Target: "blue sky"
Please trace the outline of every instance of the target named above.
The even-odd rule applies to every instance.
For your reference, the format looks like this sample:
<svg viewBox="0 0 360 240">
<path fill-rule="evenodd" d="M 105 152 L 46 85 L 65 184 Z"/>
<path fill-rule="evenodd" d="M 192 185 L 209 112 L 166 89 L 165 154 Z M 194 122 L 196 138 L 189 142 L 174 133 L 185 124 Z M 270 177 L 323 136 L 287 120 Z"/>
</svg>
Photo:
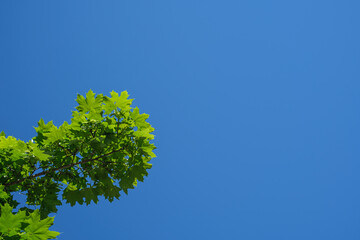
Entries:
<svg viewBox="0 0 360 240">
<path fill-rule="evenodd" d="M 141 111 L 150 114 L 150 122 L 156 129 L 155 143 L 158 148 L 149 177 L 127 196 L 123 194 L 120 200 L 110 204 L 104 201 L 88 206 L 62 206 L 56 215 L 53 229 L 62 232 L 60 239 L 154 239 L 159 240 L 208 239 L 284 240 L 323 239 L 360 240 L 360 162 L 360 126 L 360 60 L 359 1 L 297 1 L 204 1 L 196 0 L 168 1 L 162 0 L 108 1 L 0 1 L 0 99 L 1 107 L 0 130 L 27 141 L 35 135 L 34 127 L 39 119 L 52 120 L 58 125 L 70 119 L 77 93 L 84 94 L 90 89 L 97 93 L 127 90 Z"/>
</svg>

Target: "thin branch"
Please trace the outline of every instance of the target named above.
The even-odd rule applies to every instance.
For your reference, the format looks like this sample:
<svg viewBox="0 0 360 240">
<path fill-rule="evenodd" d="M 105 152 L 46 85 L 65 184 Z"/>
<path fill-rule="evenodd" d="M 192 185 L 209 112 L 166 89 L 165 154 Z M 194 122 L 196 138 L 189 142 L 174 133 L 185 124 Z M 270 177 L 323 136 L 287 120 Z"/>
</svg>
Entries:
<svg viewBox="0 0 360 240">
<path fill-rule="evenodd" d="M 121 149 L 115 150 L 106 154 L 100 156 L 95 158 L 85 159 L 85 160 L 74 163 L 69 164 L 56 168 L 44 171 L 39 173 L 19 180 L 11 183 L 5 184 L 5 186 L 10 186 L 21 183 L 22 182 L 26 180 L 31 179 L 48 174 L 54 172 L 69 168 L 70 168 L 77 165 L 86 163 L 98 160 L 99 159 L 110 155 L 117 152 L 124 150 L 122 147 Z"/>
</svg>

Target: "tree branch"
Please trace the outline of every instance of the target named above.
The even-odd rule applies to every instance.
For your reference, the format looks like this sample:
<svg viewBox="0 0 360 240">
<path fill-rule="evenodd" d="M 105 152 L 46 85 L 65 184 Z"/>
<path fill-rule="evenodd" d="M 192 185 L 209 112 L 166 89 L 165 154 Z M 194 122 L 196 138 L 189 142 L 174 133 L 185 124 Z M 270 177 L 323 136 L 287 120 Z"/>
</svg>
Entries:
<svg viewBox="0 0 360 240">
<path fill-rule="evenodd" d="M 65 169 L 70 168 L 76 165 L 82 164 L 90 162 L 95 161 L 102 158 L 110 155 L 117 152 L 124 150 L 122 147 L 121 149 L 115 150 L 113 151 L 97 157 L 95 158 L 85 159 L 85 160 L 74 163 L 69 164 L 56 168 L 40 172 L 40 173 L 27 177 L 11 183 L 5 184 L 3 185 L 8 186 L 10 186 L 21 183 L 22 182 L 28 179 L 32 179 L 41 176 L 46 175 L 46 174 L 58 171 Z"/>
</svg>

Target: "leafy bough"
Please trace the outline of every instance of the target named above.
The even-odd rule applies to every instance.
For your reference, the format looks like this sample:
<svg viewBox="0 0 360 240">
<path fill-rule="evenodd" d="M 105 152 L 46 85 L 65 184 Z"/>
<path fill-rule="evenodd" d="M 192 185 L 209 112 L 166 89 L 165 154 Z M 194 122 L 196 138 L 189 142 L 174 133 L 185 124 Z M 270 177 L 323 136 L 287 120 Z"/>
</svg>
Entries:
<svg viewBox="0 0 360 240">
<path fill-rule="evenodd" d="M 147 121 L 148 114 L 140 114 L 139 109 L 131 107 L 132 101 L 125 90 L 120 95 L 113 91 L 110 96 L 96 95 L 90 90 L 85 97 L 79 94 L 76 100 L 79 104 L 73 112 L 70 124 L 65 121 L 60 127 L 56 127 L 51 121 L 46 123 L 41 119 L 35 129 L 37 134 L 30 142 L 24 142 L 11 136 L 6 137 L 2 131 L 0 137 L 0 239 L 51 239 L 56 237 L 58 233 L 48 230 L 54 219 L 47 216 L 51 213 L 56 213 L 58 206 L 62 205 L 63 200 L 71 205 L 96 203 L 99 201 L 98 197 L 102 196 L 111 202 L 120 197 L 120 192 L 128 193 L 128 189 L 132 189 L 137 185 L 137 181 L 143 181 L 148 174 L 147 170 L 151 168 L 150 160 L 156 156 L 153 152 L 155 146 L 150 142 L 155 136 L 151 134 L 154 130 Z M 14 192 L 20 192 L 26 196 L 26 203 L 17 213 L 13 214 L 14 209 L 18 208 L 19 203 L 14 199 Z M 33 207 L 39 208 L 34 212 Z"/>
</svg>

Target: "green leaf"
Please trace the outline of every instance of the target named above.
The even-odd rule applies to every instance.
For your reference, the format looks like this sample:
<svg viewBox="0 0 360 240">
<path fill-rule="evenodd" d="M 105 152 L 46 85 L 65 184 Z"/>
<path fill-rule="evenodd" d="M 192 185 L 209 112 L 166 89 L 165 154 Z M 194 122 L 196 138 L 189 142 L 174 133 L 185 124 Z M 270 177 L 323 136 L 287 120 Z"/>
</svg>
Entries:
<svg viewBox="0 0 360 240">
<path fill-rule="evenodd" d="M 46 125 L 43 119 L 39 119 L 41 120 L 38 123 L 38 127 L 34 127 L 35 129 L 38 133 L 41 132 L 41 133 L 43 132 L 47 132 L 54 128 L 56 128 L 53 123 L 53 121 L 49 121 Z"/>
<path fill-rule="evenodd" d="M 48 217 L 42 220 L 40 220 L 40 215 L 39 210 L 35 210 L 34 212 L 30 214 L 29 218 L 26 221 L 29 225 L 24 229 L 25 233 L 22 237 L 22 239 L 33 240 L 40 240 L 55 239 L 60 233 L 54 231 L 50 231 L 49 228 L 53 225 L 54 217 Z"/>
<path fill-rule="evenodd" d="M 5 187 L 6 186 L 0 185 L 0 199 L 6 199 L 10 196 L 4 191 L 3 191 Z"/>
<path fill-rule="evenodd" d="M 153 131 L 153 129 L 152 128 L 148 128 L 146 129 L 135 131 L 134 135 L 135 137 L 144 138 L 151 140 L 154 139 L 154 135 L 149 133 Z"/>
<path fill-rule="evenodd" d="M 95 98 L 95 92 L 94 94 L 92 90 L 88 90 L 90 91 L 86 94 L 86 98 L 85 99 L 82 95 L 78 94 L 76 101 L 78 102 L 79 106 L 75 108 L 80 112 L 84 113 L 91 112 L 98 112 L 102 111 L 102 105 L 103 97 L 101 94 L 99 95 Z"/>
<path fill-rule="evenodd" d="M 0 150 L 4 150 L 10 153 L 9 154 L 7 157 L 9 157 L 10 160 L 14 162 L 21 160 L 27 155 L 28 147 L 27 149 L 27 144 L 20 140 L 18 140 L 15 138 L 11 136 L 8 136 L 7 138 L 3 136 L 0 136 Z"/>
<path fill-rule="evenodd" d="M 81 192 L 80 190 L 71 190 L 65 189 L 65 190 L 63 194 L 63 199 L 66 200 L 67 203 L 70 203 L 71 206 L 73 206 L 77 203 L 79 203 L 81 206 L 84 202 L 84 197 Z"/>
<path fill-rule="evenodd" d="M 77 187 L 71 183 L 70 183 L 67 188 L 68 189 L 72 191 L 78 190 L 77 189 Z"/>
<path fill-rule="evenodd" d="M 123 91 L 120 96 L 114 91 L 113 91 L 109 94 L 111 94 L 111 98 L 106 98 L 107 100 L 106 107 L 104 107 L 105 113 L 108 114 L 110 113 L 117 108 L 119 108 L 123 111 L 128 111 L 131 109 L 130 106 L 132 102 L 132 99 L 128 99 L 129 95 L 127 91 Z"/>
<path fill-rule="evenodd" d="M 49 159 L 50 155 L 49 155 L 45 153 L 40 149 L 39 150 L 38 144 L 35 143 L 30 141 L 28 144 L 28 146 L 32 151 L 33 155 L 41 161 L 45 161 Z"/>
<path fill-rule="evenodd" d="M 154 148 L 155 150 L 156 148 L 153 144 L 145 143 L 139 148 L 143 151 L 145 151 L 143 152 L 153 158 L 157 156 L 153 153 Z"/>
<path fill-rule="evenodd" d="M 58 128 L 55 127 L 50 129 L 51 130 L 46 133 L 44 133 L 44 135 L 47 139 L 43 142 L 46 144 L 50 144 L 55 142 L 59 140 L 63 140 L 65 137 L 68 130 L 69 124 L 66 122 L 64 122 L 63 125 L 62 125 Z"/>
<path fill-rule="evenodd" d="M 150 127 L 150 124 L 146 122 L 146 120 L 149 116 L 150 115 L 143 113 L 145 114 L 140 114 L 139 112 L 139 108 L 137 107 L 135 107 L 131 113 L 131 116 L 134 121 L 136 126 L 140 128 L 146 128 Z"/>
<path fill-rule="evenodd" d="M 104 197 L 107 199 L 111 202 L 115 199 L 113 198 L 119 199 L 120 195 L 121 188 L 118 187 L 113 185 L 113 186 L 105 188 L 104 189 Z"/>
<path fill-rule="evenodd" d="M 48 160 L 50 156 L 49 155 L 44 153 L 43 151 L 38 148 L 34 148 L 33 150 L 34 156 L 38 158 L 40 161 L 44 161 Z"/>
<path fill-rule="evenodd" d="M 89 188 L 85 188 L 87 189 L 82 189 L 81 191 L 82 195 L 85 199 L 86 206 L 87 204 L 88 206 L 91 202 L 92 200 L 95 203 L 99 202 L 98 201 L 98 197 L 97 197 L 98 195 L 95 189 Z"/>
<path fill-rule="evenodd" d="M 3 148 L 8 148 L 15 149 L 21 151 L 25 151 L 26 149 L 26 144 L 22 141 L 15 138 L 11 136 L 7 137 L 1 136 L 0 139 L 0 149 Z"/>
<path fill-rule="evenodd" d="M 15 235 L 21 230 L 21 226 L 24 221 L 25 221 L 26 215 L 25 211 L 19 211 L 15 216 L 12 212 L 13 208 L 7 203 L 3 206 L 0 206 L 1 207 L 0 226 L 0 233 L 3 233 L 11 237 Z"/>
</svg>

